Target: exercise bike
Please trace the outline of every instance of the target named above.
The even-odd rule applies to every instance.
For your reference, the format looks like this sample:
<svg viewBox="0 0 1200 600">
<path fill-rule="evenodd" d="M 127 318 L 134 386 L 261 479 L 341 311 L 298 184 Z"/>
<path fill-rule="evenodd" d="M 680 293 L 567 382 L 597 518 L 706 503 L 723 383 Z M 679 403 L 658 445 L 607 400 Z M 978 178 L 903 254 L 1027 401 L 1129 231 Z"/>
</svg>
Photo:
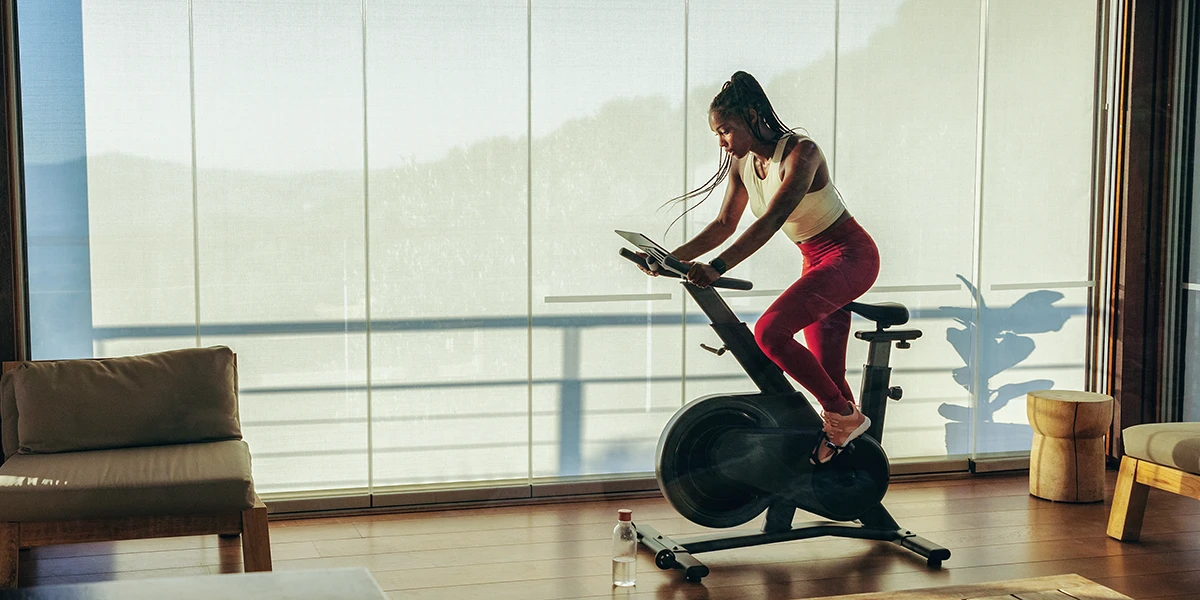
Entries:
<svg viewBox="0 0 1200 600">
<path fill-rule="evenodd" d="M 925 557 L 930 568 L 939 568 L 951 551 L 899 526 L 881 503 L 889 482 L 890 466 L 881 445 L 887 398 L 901 399 L 902 389 L 889 385 L 891 345 L 904 350 L 923 333 L 917 329 L 888 330 L 908 322 L 908 309 L 897 303 L 868 304 L 853 302 L 843 308 L 876 323 L 875 331 L 855 331 L 855 337 L 870 343 L 859 396 L 862 412 L 872 420 L 870 428 L 827 463 L 813 465 L 809 457 L 820 439 L 822 421 L 807 400 L 761 350 L 748 326 L 739 320 L 715 288 L 750 290 L 751 282 L 722 276 L 707 289 L 681 282 L 708 318 L 724 346 L 718 349 L 701 346 L 718 355 L 732 353 L 761 392 L 754 394 L 709 395 L 689 402 L 675 413 L 660 436 L 656 452 L 656 479 L 665 498 L 686 519 L 709 528 L 735 528 L 767 512 L 763 529 L 669 537 L 646 525 L 636 525 L 640 544 L 655 554 L 655 565 L 664 570 L 681 569 L 688 581 L 699 582 L 710 570 L 693 556 L 700 553 L 825 536 L 889 541 Z M 683 279 L 687 265 L 641 233 L 616 232 L 648 255 L 650 261 L 623 247 L 620 255 L 646 268 L 656 262 L 659 274 Z M 792 525 L 797 508 L 830 520 Z"/>
</svg>

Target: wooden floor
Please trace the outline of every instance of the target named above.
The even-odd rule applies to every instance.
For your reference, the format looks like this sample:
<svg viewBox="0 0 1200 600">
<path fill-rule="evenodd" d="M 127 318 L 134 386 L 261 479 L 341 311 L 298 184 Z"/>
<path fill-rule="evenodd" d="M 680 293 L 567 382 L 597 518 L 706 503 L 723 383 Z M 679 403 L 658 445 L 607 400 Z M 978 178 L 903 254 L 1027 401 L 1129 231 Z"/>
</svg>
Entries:
<svg viewBox="0 0 1200 600">
<path fill-rule="evenodd" d="M 659 572 L 644 549 L 639 556 L 636 588 L 612 589 L 610 579 L 611 532 L 617 508 L 633 508 L 635 521 L 649 523 L 666 534 L 703 531 L 680 517 L 660 498 L 281 521 L 270 523 L 275 570 L 366 566 L 392 599 L 548 599 L 630 597 L 662 600 L 743 598 L 792 599 L 849 593 L 907 589 L 1075 573 L 1138 599 L 1200 597 L 1200 503 L 1152 489 L 1141 543 L 1120 543 L 1105 536 L 1108 504 L 1056 504 L 1028 496 L 1027 476 L 1019 474 L 892 484 L 885 503 L 901 525 L 951 549 L 954 554 L 940 570 L 930 570 L 919 557 L 888 543 L 840 539 L 808 540 L 700 555 L 713 571 L 702 585 L 683 582 L 678 572 Z M 21 585 L 230 572 L 241 571 L 240 543 L 210 536 L 51 547 L 22 552 Z M 1108 496 L 1110 500 L 1116 472 L 1108 473 Z"/>
</svg>

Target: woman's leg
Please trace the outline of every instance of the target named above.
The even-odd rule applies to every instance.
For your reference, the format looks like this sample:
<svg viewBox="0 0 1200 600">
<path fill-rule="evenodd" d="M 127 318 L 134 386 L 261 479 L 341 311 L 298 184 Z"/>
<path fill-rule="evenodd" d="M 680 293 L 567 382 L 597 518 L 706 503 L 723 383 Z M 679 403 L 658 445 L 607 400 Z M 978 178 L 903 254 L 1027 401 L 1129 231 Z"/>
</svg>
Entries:
<svg viewBox="0 0 1200 600">
<path fill-rule="evenodd" d="M 755 326 L 755 338 L 766 355 L 812 394 L 826 411 L 841 412 L 847 407 L 847 399 L 815 355 L 795 339 L 796 334 L 811 326 L 815 326 L 853 299 L 843 300 L 844 279 L 832 268 L 806 268 L 802 276 L 776 299 L 758 320 Z M 833 349 L 826 348 L 826 356 Z"/>
<path fill-rule="evenodd" d="M 852 317 L 848 311 L 836 310 L 824 318 L 803 328 L 806 345 L 823 370 L 837 387 L 842 397 L 849 402 L 854 402 L 854 394 L 846 378 L 846 357 Z"/>
<path fill-rule="evenodd" d="M 845 378 L 845 360 L 851 316 L 840 308 L 867 291 L 877 278 L 879 267 L 878 251 L 872 239 L 853 219 L 830 232 L 800 246 L 805 256 L 805 267 L 801 278 L 786 290 L 768 309 L 755 326 L 755 336 L 760 346 L 771 359 L 813 394 L 827 413 L 845 413 L 854 397 Z M 804 331 L 808 349 L 795 340 L 795 334 Z"/>
</svg>

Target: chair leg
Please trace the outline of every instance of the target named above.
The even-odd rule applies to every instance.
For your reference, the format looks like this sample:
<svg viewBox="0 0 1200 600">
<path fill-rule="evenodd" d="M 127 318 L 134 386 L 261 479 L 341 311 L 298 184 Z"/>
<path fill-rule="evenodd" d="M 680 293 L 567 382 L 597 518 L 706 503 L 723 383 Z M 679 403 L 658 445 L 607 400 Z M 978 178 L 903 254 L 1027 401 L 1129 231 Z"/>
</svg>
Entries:
<svg viewBox="0 0 1200 600">
<path fill-rule="evenodd" d="M 242 541 L 244 572 L 250 572 L 272 571 L 272 567 L 270 541 L 266 506 L 256 498 L 255 504 L 252 508 L 242 511 Z"/>
<path fill-rule="evenodd" d="M 1109 536 L 1122 541 L 1137 541 L 1140 535 L 1149 487 L 1136 481 L 1136 473 L 1139 460 L 1126 455 L 1122 459 L 1115 490 L 1107 531 Z"/>
<path fill-rule="evenodd" d="M 19 523 L 15 522 L 0 522 L 0 589 L 16 588 L 18 583 L 18 565 L 20 544 Z"/>
</svg>

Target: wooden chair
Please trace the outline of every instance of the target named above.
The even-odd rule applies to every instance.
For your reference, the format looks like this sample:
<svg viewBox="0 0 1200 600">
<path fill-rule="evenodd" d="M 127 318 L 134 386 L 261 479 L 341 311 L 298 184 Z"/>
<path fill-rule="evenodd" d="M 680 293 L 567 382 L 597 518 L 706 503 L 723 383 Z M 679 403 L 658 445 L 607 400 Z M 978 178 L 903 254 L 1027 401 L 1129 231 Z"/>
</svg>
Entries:
<svg viewBox="0 0 1200 600">
<path fill-rule="evenodd" d="M 1125 451 L 1120 467 L 1107 530 L 1109 536 L 1122 541 L 1135 541 L 1139 539 L 1150 487 L 1200 500 L 1200 423 L 1164 423 L 1133 426 L 1122 431 Z"/>
</svg>

